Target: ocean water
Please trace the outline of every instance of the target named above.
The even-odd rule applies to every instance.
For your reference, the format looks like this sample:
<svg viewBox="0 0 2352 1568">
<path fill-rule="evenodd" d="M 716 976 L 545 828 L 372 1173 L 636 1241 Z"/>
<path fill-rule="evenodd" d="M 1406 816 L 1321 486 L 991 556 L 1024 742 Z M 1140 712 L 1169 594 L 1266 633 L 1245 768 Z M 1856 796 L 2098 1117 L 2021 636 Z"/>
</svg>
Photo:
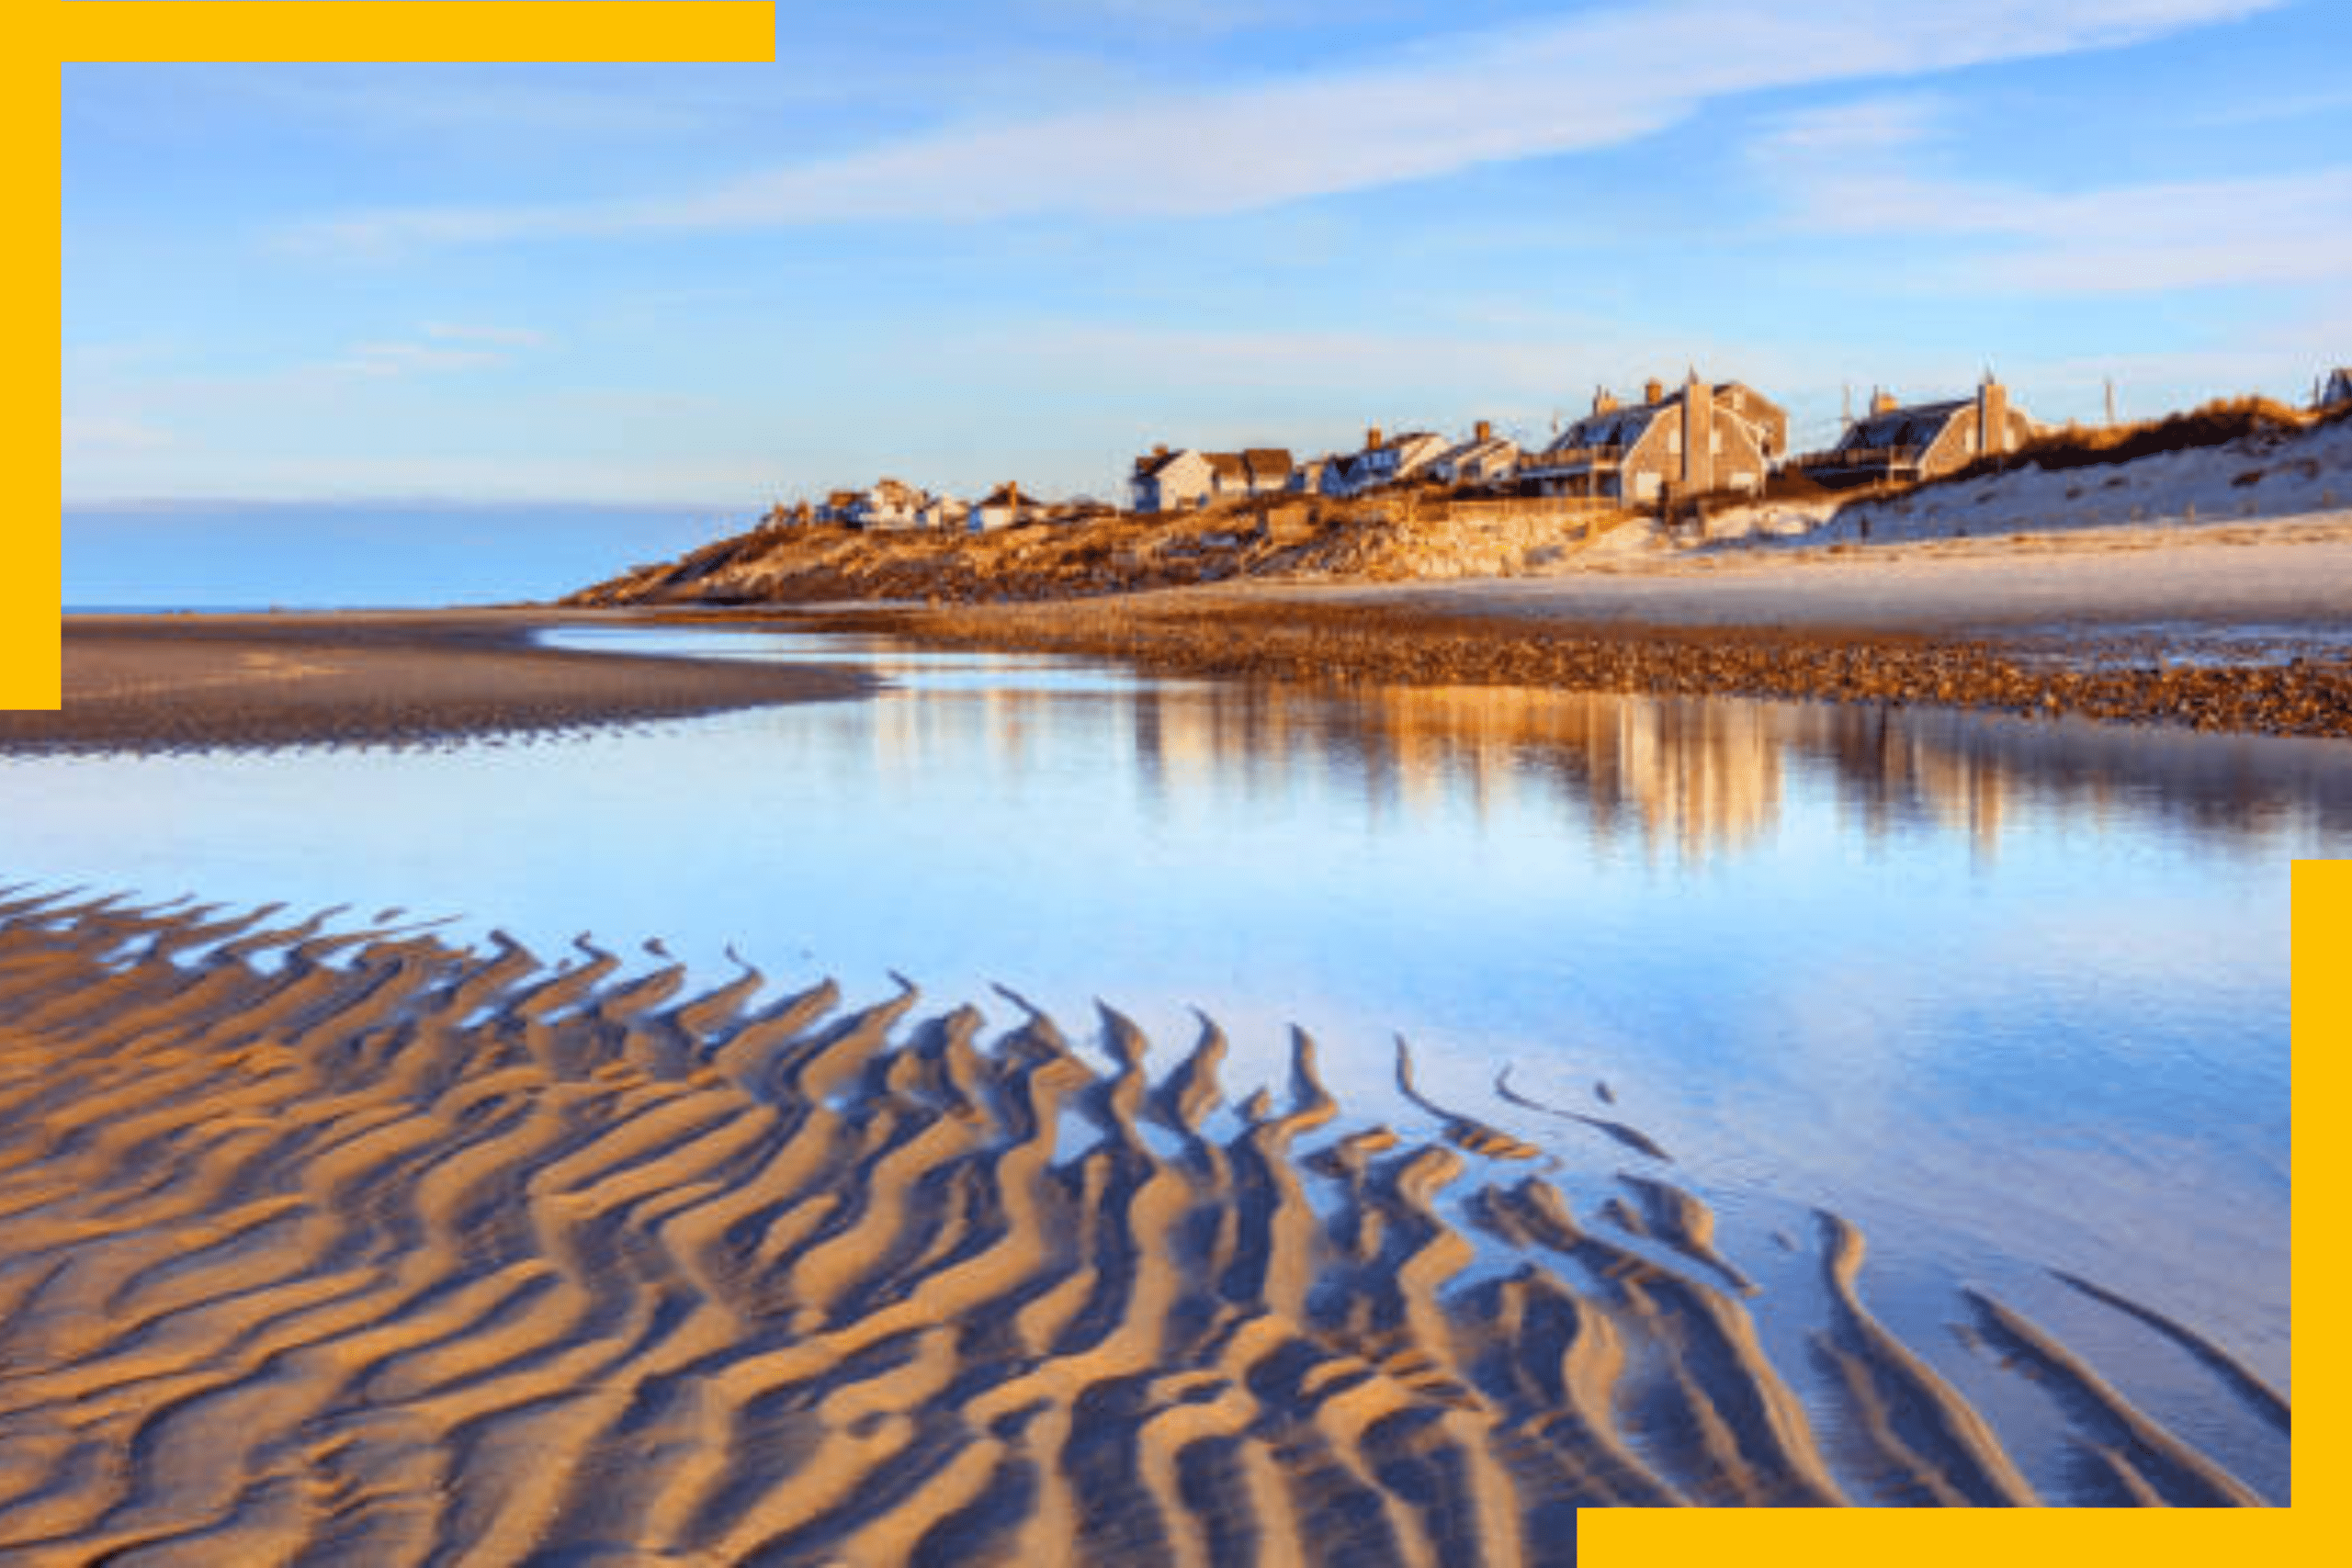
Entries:
<svg viewBox="0 0 2352 1568">
<path fill-rule="evenodd" d="M 188 502 L 144 504 L 68 505 L 62 515 L 62 603 L 74 609 L 238 609 L 425 606 L 552 599 L 645 560 L 666 559 L 752 525 L 752 517 L 716 508 L 549 503 L 504 505 L 310 502 Z"/>
<path fill-rule="evenodd" d="M 550 957 L 582 931 L 650 966 L 649 937 L 715 984 L 751 961 L 781 990 L 831 975 L 857 1004 L 911 978 L 940 1010 L 970 1000 L 1001 1025 L 1019 1017 L 1001 985 L 1088 1035 L 1098 999 L 1135 1018 L 1171 1064 L 1211 1015 L 1231 1038 L 1227 1089 L 1283 1085 L 1290 1028 L 1308 1030 L 1350 1118 L 1431 1137 L 1437 1118 L 1397 1090 L 1397 1040 L 1409 1043 L 1422 1099 L 1536 1142 L 1588 1211 L 1629 1170 L 1671 1178 L 1716 1208 L 1724 1249 L 1766 1288 L 1758 1321 L 1775 1360 L 1802 1382 L 1818 1258 L 1815 1210 L 1842 1213 L 1871 1238 L 1864 1292 L 1890 1325 L 1992 1417 L 2033 1474 L 2069 1461 L 2047 1394 L 1955 1335 L 1963 1288 L 1988 1289 L 2053 1332 L 2143 1405 L 2274 1496 L 2286 1489 L 2286 1441 L 2216 1396 L 2210 1373 L 2145 1324 L 2066 1288 L 2051 1270 L 2070 1271 L 2206 1333 L 2283 1391 L 2290 1383 L 2289 868 L 2296 857 L 2352 854 L 2352 747 L 1828 705 L 1466 689 L 1327 689 L 1155 680 L 1074 661 L 760 632 L 595 628 L 550 634 L 569 645 L 866 663 L 892 682 L 880 696 L 538 739 L 361 750 L 0 759 L 0 880 L 446 919 L 460 937 L 503 929 Z M 1674 1157 L 1668 1167 L 1498 1092 L 1503 1073 L 1524 1098 L 1636 1126 Z"/>
</svg>

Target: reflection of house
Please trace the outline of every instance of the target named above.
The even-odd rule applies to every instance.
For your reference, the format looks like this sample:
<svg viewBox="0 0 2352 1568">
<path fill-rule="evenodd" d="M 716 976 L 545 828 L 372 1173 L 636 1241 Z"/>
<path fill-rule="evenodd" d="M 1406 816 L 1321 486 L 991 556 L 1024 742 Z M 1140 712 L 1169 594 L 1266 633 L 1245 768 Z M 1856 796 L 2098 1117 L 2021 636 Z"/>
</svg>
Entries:
<svg viewBox="0 0 2352 1568">
<path fill-rule="evenodd" d="M 1833 487 L 1930 478 L 1954 471 L 1979 456 L 2013 450 L 2035 434 L 2035 424 L 2024 412 L 2009 404 L 2007 389 L 1988 376 L 1971 398 L 1908 405 L 1898 404 L 1890 394 L 1876 394 L 1869 415 L 1851 423 L 1836 447 L 1803 459 L 1803 471 L 1818 482 Z"/>
<path fill-rule="evenodd" d="M 1427 433 L 1409 433 L 1386 439 L 1378 426 L 1368 429 L 1364 448 L 1346 458 L 1332 457 L 1322 473 L 1322 491 L 1327 494 L 1350 495 L 1409 478 L 1449 449 L 1451 445 L 1442 436 Z"/>
<path fill-rule="evenodd" d="M 1660 381 L 1649 381 L 1642 403 L 1623 406 L 1606 389 L 1596 394 L 1591 414 L 1573 424 L 1542 452 L 1521 462 L 1521 475 L 1536 479 L 1545 494 L 1593 496 L 1635 502 L 1656 501 L 1669 490 L 1681 494 L 1759 489 L 1773 461 L 1786 451 L 1786 412 L 1741 382 L 1705 383 L 1693 372 L 1685 384 L 1669 394 Z"/>
<path fill-rule="evenodd" d="M 1290 484 L 1293 469 L 1291 453 L 1282 449 L 1251 449 L 1232 453 L 1206 453 L 1188 448 L 1173 451 L 1162 446 L 1148 456 L 1136 458 L 1130 482 L 1133 510 L 1141 513 L 1169 512 L 1206 505 L 1212 501 L 1256 496 L 1282 491 Z"/>
<path fill-rule="evenodd" d="M 1035 520 L 1045 510 L 1036 502 L 1023 494 L 1017 482 L 1001 485 L 970 511 L 967 525 L 970 532 L 987 532 Z"/>
<path fill-rule="evenodd" d="M 2324 410 L 2352 403 L 2352 367 L 2340 367 L 2334 370 L 2324 382 L 2316 405 Z"/>
<path fill-rule="evenodd" d="M 1520 446 L 1511 438 L 1494 436 L 1489 422 L 1477 422 L 1471 438 L 1441 453 L 1428 464 L 1430 475 L 1444 484 L 1495 485 L 1508 482 L 1515 477 L 1520 461 Z"/>
</svg>

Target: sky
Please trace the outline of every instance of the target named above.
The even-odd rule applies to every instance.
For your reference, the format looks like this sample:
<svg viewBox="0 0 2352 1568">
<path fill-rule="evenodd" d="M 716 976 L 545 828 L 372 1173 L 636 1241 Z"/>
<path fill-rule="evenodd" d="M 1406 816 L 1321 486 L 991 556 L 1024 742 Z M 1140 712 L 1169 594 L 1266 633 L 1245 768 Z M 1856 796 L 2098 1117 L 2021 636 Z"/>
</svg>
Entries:
<svg viewBox="0 0 2352 1568">
<path fill-rule="evenodd" d="M 1954 394 L 1993 367 L 2039 417 L 2097 417 L 2110 377 L 2127 416 L 2250 390 L 2301 400 L 2321 368 L 2352 355 L 2352 8 L 2336 0 L 1830 0 L 1773 7 L 1726 0 L 869 0 L 856 6 L 790 7 L 775 64 L 687 67 L 67 65 L 62 80 L 62 479 L 69 510 L 131 502 L 324 503 L 574 503 L 739 513 L 888 474 L 960 494 L 1017 478 L 1033 492 L 1108 494 L 1151 444 L 1352 448 L 1366 426 L 1460 430 L 1480 417 L 1538 439 L 1593 395 L 1690 369 L 1749 382 L 1791 407 L 1798 446 L 1828 445 L 1848 393 Z"/>
</svg>

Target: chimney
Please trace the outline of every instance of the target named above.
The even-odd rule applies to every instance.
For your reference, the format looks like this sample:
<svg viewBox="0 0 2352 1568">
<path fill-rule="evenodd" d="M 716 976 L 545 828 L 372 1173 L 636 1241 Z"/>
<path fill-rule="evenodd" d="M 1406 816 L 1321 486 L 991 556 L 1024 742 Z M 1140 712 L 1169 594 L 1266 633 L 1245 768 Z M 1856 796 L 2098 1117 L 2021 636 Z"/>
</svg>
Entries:
<svg viewBox="0 0 2352 1568">
<path fill-rule="evenodd" d="M 1492 439 L 1492 428 L 1490 421 L 1481 420 L 1475 423 L 1474 440 L 1481 444 Z"/>
<path fill-rule="evenodd" d="M 1873 416 L 1893 412 L 1900 406 L 1894 394 L 1890 390 L 1883 389 L 1874 389 L 1870 411 Z"/>
<path fill-rule="evenodd" d="M 1593 415 L 1604 414 L 1615 411 L 1619 405 L 1613 395 L 1606 388 L 1596 388 L 1592 406 Z"/>
<path fill-rule="evenodd" d="M 1645 403 L 1655 405 L 1662 401 L 1664 398 L 1664 385 L 1661 380 L 1653 378 L 1645 384 Z"/>
<path fill-rule="evenodd" d="M 1690 493 L 1702 493 L 1713 488 L 1713 442 L 1714 431 L 1714 409 L 1712 387 L 1701 381 L 1694 368 L 1690 374 L 1682 396 L 1682 484 Z"/>
<path fill-rule="evenodd" d="M 1367 450 L 1376 449 L 1382 446 L 1383 430 L 1377 425 L 1367 428 L 1365 446 Z"/>
<path fill-rule="evenodd" d="M 1980 385 L 1977 397 L 1978 446 L 1980 454 L 2005 453 L 2009 449 L 2009 424 L 2007 389 L 1988 371 Z"/>
</svg>

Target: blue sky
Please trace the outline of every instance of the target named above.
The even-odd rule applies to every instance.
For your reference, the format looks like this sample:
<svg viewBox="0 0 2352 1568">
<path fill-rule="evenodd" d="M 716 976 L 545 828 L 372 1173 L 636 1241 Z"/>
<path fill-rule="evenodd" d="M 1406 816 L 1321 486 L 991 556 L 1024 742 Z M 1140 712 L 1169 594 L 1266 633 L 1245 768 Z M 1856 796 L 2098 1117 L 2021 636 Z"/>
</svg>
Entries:
<svg viewBox="0 0 2352 1568">
<path fill-rule="evenodd" d="M 886 473 L 966 493 L 1016 476 L 1038 491 L 1105 492 L 1150 442 L 1349 446 L 1366 424 L 1459 428 L 1482 416 L 1537 435 L 1592 392 L 1698 366 L 1782 398 L 1805 445 L 1833 438 L 1843 386 L 1942 393 L 1992 364 L 2044 418 L 2095 414 L 2110 375 L 2130 413 L 2255 389 L 2300 399 L 2323 364 L 2352 358 L 2352 12 L 2336 0 L 1821 0 L 1798 8 L 1699 0 L 1567 5 L 1504 0 L 1012 0 L 785 8 L 791 34 L 775 65 L 700 67 L 68 66 L 63 73 L 62 473 L 68 502 L 142 499 L 568 501 L 738 509 Z"/>
</svg>

